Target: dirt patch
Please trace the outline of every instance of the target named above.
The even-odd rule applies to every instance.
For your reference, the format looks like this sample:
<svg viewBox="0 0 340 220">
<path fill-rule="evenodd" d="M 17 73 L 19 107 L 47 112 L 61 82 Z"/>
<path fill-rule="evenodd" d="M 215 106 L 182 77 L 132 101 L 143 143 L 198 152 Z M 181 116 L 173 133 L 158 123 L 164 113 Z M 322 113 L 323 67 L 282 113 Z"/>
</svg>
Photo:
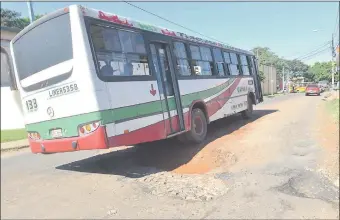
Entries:
<svg viewBox="0 0 340 220">
<path fill-rule="evenodd" d="M 253 120 L 243 120 L 239 115 L 231 116 L 230 118 L 222 119 L 212 123 L 209 128 L 209 135 L 207 143 L 189 160 L 184 164 L 171 171 L 180 174 L 198 174 L 224 171 L 233 170 L 238 170 L 250 166 L 262 164 L 274 158 L 278 151 L 276 146 L 274 145 L 275 141 L 270 138 L 268 134 L 274 135 L 276 131 L 275 124 L 284 124 L 287 117 L 295 113 L 295 109 L 290 106 L 301 104 L 298 99 L 293 99 L 274 104 L 262 106 L 255 112 Z"/>
<path fill-rule="evenodd" d="M 329 178 L 339 187 L 339 123 L 334 123 L 333 119 L 329 113 L 326 108 L 327 103 L 323 102 L 318 105 L 317 118 L 315 125 L 316 131 L 316 138 L 322 147 L 323 151 L 323 156 L 319 162 L 319 171 L 325 175 Z"/>
<path fill-rule="evenodd" d="M 185 200 L 194 201 L 207 201 L 212 200 L 225 194 L 229 190 L 225 182 L 221 180 L 211 176 L 197 175 L 184 175 L 172 174 L 168 172 L 160 172 L 162 173 L 153 174 L 137 180 L 143 184 L 146 190 L 146 191 L 153 195 L 160 196 L 166 196 L 173 197 Z"/>
</svg>

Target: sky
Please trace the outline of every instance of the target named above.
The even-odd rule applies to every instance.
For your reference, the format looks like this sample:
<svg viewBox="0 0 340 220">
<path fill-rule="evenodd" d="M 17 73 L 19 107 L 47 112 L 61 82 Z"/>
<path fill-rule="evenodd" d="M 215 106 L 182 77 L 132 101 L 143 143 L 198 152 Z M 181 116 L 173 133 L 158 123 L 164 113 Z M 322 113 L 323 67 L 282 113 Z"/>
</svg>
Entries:
<svg viewBox="0 0 340 220">
<path fill-rule="evenodd" d="M 332 33 L 336 32 L 337 40 L 339 36 L 338 2 L 133 2 L 131 3 L 181 25 L 216 39 L 232 46 L 248 50 L 258 46 L 269 48 L 279 56 L 284 58 L 291 59 L 298 58 L 310 52 L 319 48 L 327 42 L 331 40 Z M 72 4 L 80 4 L 84 6 L 127 17 L 140 21 L 193 35 L 200 36 L 185 29 L 177 26 L 131 6 L 123 2 L 33 2 L 34 14 L 45 14 Z M 20 12 L 22 16 L 28 17 L 28 10 L 26 2 L 2 2 L 1 7 L 13 10 Z M 308 64 L 331 60 L 331 48 L 320 54 L 303 61 Z"/>
</svg>

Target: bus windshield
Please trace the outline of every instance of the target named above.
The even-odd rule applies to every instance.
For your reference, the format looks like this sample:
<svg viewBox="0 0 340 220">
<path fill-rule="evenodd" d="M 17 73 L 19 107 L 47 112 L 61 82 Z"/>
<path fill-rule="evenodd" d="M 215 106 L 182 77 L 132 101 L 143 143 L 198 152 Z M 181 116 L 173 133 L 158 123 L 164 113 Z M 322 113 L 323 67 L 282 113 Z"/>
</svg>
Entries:
<svg viewBox="0 0 340 220">
<path fill-rule="evenodd" d="M 70 21 L 69 13 L 67 13 L 51 19 L 35 27 L 13 42 L 13 49 L 19 80 L 22 80 L 50 67 L 72 59 L 73 55 L 72 50 L 72 43 Z"/>
</svg>

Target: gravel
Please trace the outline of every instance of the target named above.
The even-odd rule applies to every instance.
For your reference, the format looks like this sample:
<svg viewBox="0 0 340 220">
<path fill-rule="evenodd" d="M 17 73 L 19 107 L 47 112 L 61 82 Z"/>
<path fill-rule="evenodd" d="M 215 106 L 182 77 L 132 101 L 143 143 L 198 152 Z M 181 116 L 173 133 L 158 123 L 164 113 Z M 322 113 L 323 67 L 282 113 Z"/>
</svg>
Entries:
<svg viewBox="0 0 340 220">
<path fill-rule="evenodd" d="M 208 175 L 183 175 L 173 174 L 166 172 L 163 172 L 151 175 L 138 179 L 148 190 L 152 195 L 163 196 L 169 196 L 174 197 L 185 200 L 192 201 L 209 201 L 214 199 L 223 195 L 228 191 L 228 187 L 224 181 Z"/>
</svg>

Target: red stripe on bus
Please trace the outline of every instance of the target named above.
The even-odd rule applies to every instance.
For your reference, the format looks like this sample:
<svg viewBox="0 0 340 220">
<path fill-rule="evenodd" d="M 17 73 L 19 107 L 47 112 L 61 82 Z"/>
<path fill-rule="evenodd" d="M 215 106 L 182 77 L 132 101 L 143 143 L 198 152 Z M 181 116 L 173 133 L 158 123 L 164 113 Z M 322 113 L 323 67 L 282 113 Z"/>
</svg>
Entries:
<svg viewBox="0 0 340 220">
<path fill-rule="evenodd" d="M 174 116 L 169 120 L 161 121 L 128 133 L 110 137 L 107 137 L 105 127 L 99 127 L 97 130 L 90 134 L 85 136 L 50 140 L 36 141 L 29 139 L 30 148 L 33 153 L 45 153 L 66 152 L 82 150 L 101 149 L 105 149 L 109 147 L 112 147 L 128 145 L 132 145 L 145 142 L 149 142 L 164 139 L 170 132 L 170 120 L 174 129 L 179 131 L 178 116 Z M 220 109 L 224 106 L 228 99 L 237 87 L 237 86 L 241 79 L 236 79 L 232 85 L 221 94 L 207 102 L 207 109 L 209 117 L 216 113 Z M 187 130 L 189 129 L 190 121 L 190 115 L 187 111 L 184 115 L 184 122 Z M 72 144 L 75 140 L 77 143 L 77 148 L 73 150 Z M 45 148 L 43 152 L 42 146 Z"/>
<path fill-rule="evenodd" d="M 29 142 L 32 153 L 43 153 L 66 152 L 82 150 L 103 149 L 108 148 L 106 131 L 104 127 L 100 126 L 96 131 L 85 136 L 78 137 L 66 138 L 50 140 L 36 141 L 29 138 Z M 77 148 L 75 149 L 72 148 L 72 142 L 77 141 Z M 42 144 L 45 149 L 45 151 L 42 150 Z"/>
<path fill-rule="evenodd" d="M 241 78 L 237 78 L 229 88 L 221 94 L 209 101 L 207 103 L 208 116 L 210 117 L 223 107 L 237 87 L 239 83 L 241 80 Z"/>
<path fill-rule="evenodd" d="M 168 118 L 167 120 L 158 122 L 154 124 L 123 134 L 110 137 L 108 137 L 109 146 L 112 147 L 128 145 L 134 145 L 139 143 L 148 142 L 159 140 L 166 138 L 170 131 L 170 121 Z M 228 99 L 237 87 L 241 79 L 239 78 L 234 81 L 234 82 L 228 89 L 221 94 L 211 100 L 207 104 L 207 109 L 209 117 L 216 113 L 220 109 L 224 106 Z M 179 124 L 178 115 L 171 118 L 172 127 L 176 130 L 179 130 Z M 187 111 L 184 115 L 184 124 L 186 125 L 186 129 L 188 130 L 189 120 L 190 115 Z"/>
</svg>

